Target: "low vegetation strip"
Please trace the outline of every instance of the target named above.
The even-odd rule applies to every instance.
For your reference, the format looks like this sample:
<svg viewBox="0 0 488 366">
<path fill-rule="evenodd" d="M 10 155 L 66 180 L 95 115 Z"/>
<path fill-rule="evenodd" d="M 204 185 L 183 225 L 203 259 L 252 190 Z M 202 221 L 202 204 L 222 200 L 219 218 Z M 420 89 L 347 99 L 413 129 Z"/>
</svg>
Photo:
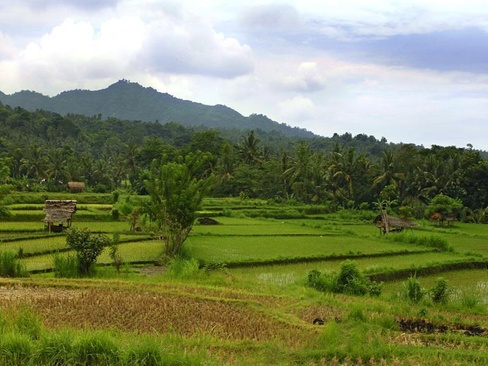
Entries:
<svg viewBox="0 0 488 366">
<path fill-rule="evenodd" d="M 397 251 L 374 253 L 343 254 L 320 256 L 313 256 L 309 257 L 305 256 L 300 257 L 280 258 L 259 261 L 255 260 L 230 262 L 226 262 L 222 263 L 228 268 L 240 268 L 260 266 L 264 266 L 287 265 L 303 263 L 324 262 L 337 261 L 341 261 L 349 259 L 381 258 L 388 257 L 394 257 L 400 255 L 406 255 L 424 253 L 430 252 L 427 250 L 410 251 L 404 250 Z M 203 262 L 203 265 L 210 265 L 213 263 L 207 263 Z"/>
<path fill-rule="evenodd" d="M 390 281 L 407 278 L 413 275 L 429 275 L 466 269 L 488 269 L 488 259 L 479 259 L 467 258 L 454 261 L 440 263 L 436 263 L 424 266 L 405 269 L 393 269 L 377 274 L 369 274 L 368 276 L 371 280 L 378 281 Z"/>
<path fill-rule="evenodd" d="M 197 236 L 188 238 L 187 247 L 195 258 L 207 263 L 212 262 L 228 263 L 243 262 L 263 262 L 286 258 L 333 257 L 342 256 L 340 257 L 393 252 L 428 251 L 433 250 L 431 248 L 402 243 L 394 243 L 374 238 L 369 238 L 338 236 L 313 236 L 304 238 L 287 236 L 275 236 L 241 237 L 236 238 L 222 237 Z"/>
</svg>

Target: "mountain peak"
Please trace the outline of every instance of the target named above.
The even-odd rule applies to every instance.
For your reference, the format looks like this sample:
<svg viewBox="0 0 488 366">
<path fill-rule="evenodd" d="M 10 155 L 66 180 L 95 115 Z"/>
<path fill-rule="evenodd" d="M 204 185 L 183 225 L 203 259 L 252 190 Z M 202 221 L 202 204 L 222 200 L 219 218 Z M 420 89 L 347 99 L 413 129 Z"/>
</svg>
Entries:
<svg viewBox="0 0 488 366">
<path fill-rule="evenodd" d="M 35 92 L 24 91 L 10 96 L 0 93 L 0 101 L 13 107 L 20 106 L 28 110 L 44 109 L 64 115 L 69 114 L 78 114 L 90 116 L 101 114 L 103 118 L 112 117 L 125 120 L 133 120 L 151 122 L 158 121 L 164 123 L 175 122 L 187 127 L 200 126 L 212 128 L 247 130 L 258 129 L 265 131 L 279 131 L 288 136 L 307 137 L 314 137 L 315 135 L 307 130 L 295 128 L 274 121 L 262 115 L 252 115 L 246 118 L 233 109 L 221 104 L 214 106 L 205 105 L 200 103 L 179 99 L 166 93 L 162 93 L 151 87 L 146 87 L 126 79 L 122 79 L 103 89 L 95 91 L 85 90 L 77 90 L 65 91 L 54 97 L 50 98 Z"/>
</svg>

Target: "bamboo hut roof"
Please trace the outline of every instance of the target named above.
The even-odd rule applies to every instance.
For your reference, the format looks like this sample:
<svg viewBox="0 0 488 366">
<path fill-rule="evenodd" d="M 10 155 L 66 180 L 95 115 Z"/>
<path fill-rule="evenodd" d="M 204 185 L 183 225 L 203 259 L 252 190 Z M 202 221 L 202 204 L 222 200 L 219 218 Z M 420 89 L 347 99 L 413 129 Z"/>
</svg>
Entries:
<svg viewBox="0 0 488 366">
<path fill-rule="evenodd" d="M 85 188 L 85 183 L 83 182 L 70 181 L 67 183 L 68 189 L 69 189 L 73 191 L 83 191 Z"/>
<path fill-rule="evenodd" d="M 378 215 L 374 220 L 376 227 L 381 228 L 384 226 L 384 217 L 386 218 L 388 226 L 392 227 L 401 228 L 409 228 L 413 227 L 418 226 L 418 224 L 404 219 L 398 218 L 388 215 Z"/>
<path fill-rule="evenodd" d="M 71 221 L 73 215 L 76 211 L 76 200 L 46 200 L 44 210 L 47 216 L 42 220 L 48 223 L 58 222 L 62 222 Z"/>
</svg>

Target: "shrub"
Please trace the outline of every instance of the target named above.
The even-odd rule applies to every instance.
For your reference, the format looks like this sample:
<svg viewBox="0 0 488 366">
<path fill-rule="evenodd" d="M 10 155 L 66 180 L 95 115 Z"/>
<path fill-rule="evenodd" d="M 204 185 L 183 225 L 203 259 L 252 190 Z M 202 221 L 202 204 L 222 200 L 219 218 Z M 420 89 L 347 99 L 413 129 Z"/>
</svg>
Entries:
<svg viewBox="0 0 488 366">
<path fill-rule="evenodd" d="M 97 258 L 102 252 L 105 247 L 110 245 L 111 241 L 106 235 L 94 235 L 87 229 L 82 229 L 72 228 L 68 231 L 67 238 L 67 245 L 72 249 L 76 251 L 77 255 L 79 274 L 83 276 L 89 275 L 93 264 L 96 262 Z"/>
<path fill-rule="evenodd" d="M 315 289 L 324 292 L 343 293 L 353 295 L 364 295 L 368 293 L 372 296 L 378 296 L 381 294 L 382 284 L 374 281 L 372 282 L 365 276 L 361 272 L 354 261 L 346 260 L 348 261 L 343 262 L 339 274 L 333 273 L 326 276 L 317 270 L 313 270 L 308 273 L 307 285 Z"/>
<path fill-rule="evenodd" d="M 450 291 L 448 287 L 447 282 L 446 280 L 442 278 L 438 278 L 434 286 L 429 292 L 431 298 L 434 303 L 439 303 L 443 304 L 447 303 Z"/>
<path fill-rule="evenodd" d="M 381 294 L 383 286 L 383 282 L 371 281 L 369 285 L 369 292 L 370 296 L 375 297 L 379 297 Z"/>
<path fill-rule="evenodd" d="M 339 273 L 336 279 L 337 287 L 337 291 L 340 293 L 344 293 L 352 295 L 365 295 L 368 291 L 368 281 L 359 270 L 355 262 L 348 260 L 342 263 L 342 265 Z"/>
</svg>

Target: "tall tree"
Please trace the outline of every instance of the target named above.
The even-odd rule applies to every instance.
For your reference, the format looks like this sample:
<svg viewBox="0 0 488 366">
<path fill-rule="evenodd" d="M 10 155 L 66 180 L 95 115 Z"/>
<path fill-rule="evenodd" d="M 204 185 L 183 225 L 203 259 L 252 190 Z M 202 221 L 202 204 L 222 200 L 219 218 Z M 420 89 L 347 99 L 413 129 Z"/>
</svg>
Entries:
<svg viewBox="0 0 488 366">
<path fill-rule="evenodd" d="M 58 148 L 49 152 L 47 156 L 47 165 L 46 172 L 49 178 L 56 183 L 64 183 L 71 178 L 68 171 L 67 166 L 67 160 L 64 154 L 64 149 Z"/>
<path fill-rule="evenodd" d="M 203 199 L 209 191 L 214 177 L 201 176 L 202 168 L 206 163 L 205 156 L 190 154 L 176 162 L 171 162 L 153 166 L 150 177 L 146 182 L 146 188 L 150 197 L 148 209 L 153 224 L 152 228 L 164 243 L 166 257 L 174 257 L 181 253 L 181 248 L 191 231 L 196 217 L 196 212 L 200 207 Z"/>
<path fill-rule="evenodd" d="M 40 146 L 36 146 L 29 149 L 25 157 L 21 158 L 21 164 L 20 169 L 26 174 L 28 178 L 34 178 L 40 180 L 48 177 L 46 172 L 47 166 L 47 159 L 42 148 Z"/>
<path fill-rule="evenodd" d="M 252 129 L 247 136 L 243 137 L 242 141 L 238 146 L 238 150 L 240 155 L 243 162 L 250 164 L 262 163 L 262 152 L 260 146 L 260 141 L 255 135 L 254 131 Z"/>
<path fill-rule="evenodd" d="M 376 176 L 373 181 L 373 185 L 378 186 L 382 188 L 386 186 L 392 186 L 398 189 L 398 184 L 404 177 L 403 172 L 399 171 L 394 163 L 394 154 L 390 151 L 383 151 L 381 159 L 379 175 Z"/>
</svg>

